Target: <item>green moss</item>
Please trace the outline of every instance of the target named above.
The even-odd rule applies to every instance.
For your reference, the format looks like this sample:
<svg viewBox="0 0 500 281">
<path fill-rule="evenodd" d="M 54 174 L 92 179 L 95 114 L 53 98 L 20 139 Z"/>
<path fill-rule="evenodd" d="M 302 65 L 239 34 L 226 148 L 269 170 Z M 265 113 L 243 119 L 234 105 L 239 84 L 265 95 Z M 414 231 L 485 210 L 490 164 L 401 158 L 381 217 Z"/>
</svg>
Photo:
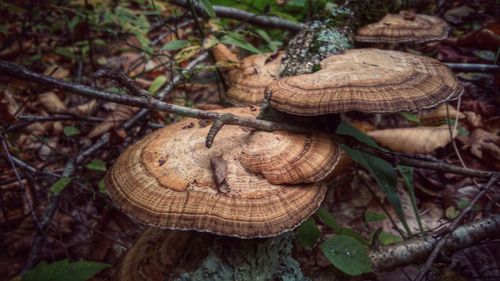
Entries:
<svg viewBox="0 0 500 281">
<path fill-rule="evenodd" d="M 295 281 L 305 281 L 310 280 L 303 276 L 298 262 L 291 257 L 293 233 L 289 232 L 273 238 L 265 239 L 253 239 L 249 240 L 230 238 L 222 238 L 214 243 L 207 257 L 196 271 L 182 274 L 176 281 L 264 281 L 270 280 Z"/>
<path fill-rule="evenodd" d="M 283 69 L 280 74 L 283 77 L 315 72 L 315 65 L 319 65 L 323 59 L 331 55 L 340 53 L 344 50 L 352 47 L 351 37 L 349 33 L 349 28 L 334 27 L 319 21 L 315 21 L 308 24 L 305 29 L 295 36 L 289 43 L 286 51 L 287 55 L 285 60 Z"/>
</svg>

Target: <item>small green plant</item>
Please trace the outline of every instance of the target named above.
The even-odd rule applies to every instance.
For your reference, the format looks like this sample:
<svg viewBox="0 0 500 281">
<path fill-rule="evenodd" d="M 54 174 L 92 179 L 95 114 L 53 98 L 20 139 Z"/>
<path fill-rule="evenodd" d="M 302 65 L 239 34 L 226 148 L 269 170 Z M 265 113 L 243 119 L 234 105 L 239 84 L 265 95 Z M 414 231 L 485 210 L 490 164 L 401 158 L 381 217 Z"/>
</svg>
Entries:
<svg viewBox="0 0 500 281">
<path fill-rule="evenodd" d="M 67 280 L 76 281 L 86 281 L 88 280 L 100 271 L 111 266 L 109 264 L 80 260 L 82 261 L 71 262 L 66 259 L 49 264 L 44 261 L 40 262 L 36 267 L 30 270 L 22 276 L 21 281 L 69 281 Z"/>
</svg>

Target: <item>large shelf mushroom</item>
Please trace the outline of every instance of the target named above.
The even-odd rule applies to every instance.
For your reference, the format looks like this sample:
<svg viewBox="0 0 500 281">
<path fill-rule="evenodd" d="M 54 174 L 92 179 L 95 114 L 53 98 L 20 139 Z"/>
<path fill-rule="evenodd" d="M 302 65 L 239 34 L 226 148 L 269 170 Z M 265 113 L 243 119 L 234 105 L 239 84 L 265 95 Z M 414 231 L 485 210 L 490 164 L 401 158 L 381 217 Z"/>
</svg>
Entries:
<svg viewBox="0 0 500 281">
<path fill-rule="evenodd" d="M 231 85 L 227 92 L 227 96 L 230 101 L 237 104 L 252 104 L 259 105 L 263 100 L 266 87 L 278 78 L 280 65 L 285 53 L 283 52 L 279 52 L 277 53 L 269 53 L 253 55 L 243 58 L 239 67 L 233 69 L 228 72 L 228 79 Z"/>
<path fill-rule="evenodd" d="M 402 52 L 373 49 L 348 49 L 344 54 L 331 56 L 321 61 L 321 70 L 311 74 L 305 74 L 281 79 L 274 82 L 269 86 L 270 102 L 273 109 L 295 115 L 310 116 L 321 115 L 351 111 L 359 111 L 369 113 L 390 113 L 404 111 L 415 111 L 432 107 L 461 95 L 463 91 L 463 87 L 457 80 L 447 66 L 434 59 Z"/>
<path fill-rule="evenodd" d="M 416 14 L 412 11 L 402 11 L 398 14 L 388 14 L 378 22 L 366 25 L 357 30 L 355 38 L 357 42 L 384 43 L 406 43 L 410 42 L 417 43 L 421 43 L 431 41 L 441 40 L 447 37 L 449 28 L 446 22 L 437 17 L 421 14 Z"/>
<path fill-rule="evenodd" d="M 217 62 L 228 66 L 223 68 L 225 71 L 225 76 L 229 85 L 227 96 L 228 101 L 237 105 L 260 105 L 264 98 L 265 90 L 269 84 L 279 78 L 279 72 L 282 60 L 285 56 L 285 52 L 266 53 L 251 55 L 239 60 L 236 54 L 223 44 L 219 43 L 211 50 Z"/>
<path fill-rule="evenodd" d="M 246 128 L 234 126 L 224 126 L 217 135 L 217 139 L 212 148 L 205 148 L 205 139 L 210 127 L 195 119 L 187 118 L 158 130 L 127 149 L 118 159 L 105 178 L 105 183 L 115 204 L 126 213 L 145 224 L 162 228 L 194 230 L 241 238 L 270 237 L 293 229 L 310 216 L 319 206 L 326 192 L 325 184 L 319 180 L 332 172 L 338 159 L 339 149 L 330 139 L 323 136 L 280 133 L 256 133 Z M 252 165 L 252 155 L 263 155 L 252 143 L 260 142 L 261 134 L 269 134 L 265 138 L 271 146 L 295 147 L 286 151 L 281 151 L 283 158 L 271 163 L 277 167 L 272 177 L 263 172 L 263 176 L 244 167 Z M 256 112 L 248 108 L 233 108 L 222 110 L 242 116 L 255 116 Z M 241 151 L 248 147 L 244 157 Z M 304 169 L 300 173 L 294 170 L 298 168 Z M 284 185 L 271 184 L 276 181 Z"/>
</svg>

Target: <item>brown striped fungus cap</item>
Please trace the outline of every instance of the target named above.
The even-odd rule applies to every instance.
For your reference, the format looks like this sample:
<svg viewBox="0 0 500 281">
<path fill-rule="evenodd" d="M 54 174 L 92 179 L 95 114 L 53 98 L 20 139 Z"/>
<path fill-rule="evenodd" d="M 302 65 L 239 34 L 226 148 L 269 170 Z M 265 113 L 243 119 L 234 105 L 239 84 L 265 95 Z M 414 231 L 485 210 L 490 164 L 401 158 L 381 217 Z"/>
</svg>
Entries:
<svg viewBox="0 0 500 281">
<path fill-rule="evenodd" d="M 387 113 L 405 111 L 418 111 L 422 109 L 432 107 L 462 94 L 463 87 L 454 76 L 452 72 L 447 66 L 432 58 L 402 52 L 373 49 L 351 49 L 340 55 L 333 55 L 323 60 L 319 71 L 313 73 L 284 78 L 271 83 L 269 90 L 271 97 L 271 106 L 277 110 L 296 115 L 311 116 L 353 111 L 359 111 L 369 113 Z"/>
<path fill-rule="evenodd" d="M 306 135 L 283 131 L 274 133 L 260 132 L 255 132 L 243 150 L 240 159 L 243 166 L 248 169 L 254 172 L 263 174 L 268 181 L 274 184 L 286 184 L 309 183 L 321 181 L 331 174 L 340 158 L 340 148 L 327 134 L 312 134 Z"/>
<path fill-rule="evenodd" d="M 253 55 L 242 59 L 240 66 L 228 72 L 230 87 L 227 93 L 228 100 L 236 104 L 260 104 L 263 100 L 266 87 L 278 78 L 280 65 L 285 54 L 284 52 L 270 53 Z"/>
<path fill-rule="evenodd" d="M 412 42 L 419 43 L 438 40 L 441 40 L 447 37 L 449 28 L 446 22 L 437 17 L 420 14 L 416 14 L 411 11 L 402 11 L 398 14 L 388 14 L 378 22 L 367 25 L 357 30 L 356 41 L 361 42 L 384 43 L 399 43 Z"/>
<path fill-rule="evenodd" d="M 246 238 L 275 236 L 296 227 L 312 214 L 319 206 L 324 197 L 326 187 L 319 179 L 326 176 L 333 170 L 338 159 L 338 147 L 330 139 L 323 136 L 280 133 L 257 133 L 247 128 L 235 126 L 224 126 L 218 134 L 212 148 L 205 148 L 205 139 L 210 127 L 195 119 L 187 118 L 156 131 L 130 147 L 118 158 L 116 163 L 106 176 L 105 183 L 113 200 L 118 207 L 142 223 L 162 228 L 204 231 L 222 235 Z M 271 176 L 255 167 L 256 163 L 250 160 L 253 154 L 258 156 L 267 151 L 268 147 L 275 147 L 279 156 L 284 158 L 273 161 L 264 158 L 263 165 L 277 165 Z M 229 112 L 242 116 L 254 116 L 258 113 L 248 108 L 233 108 L 220 111 Z M 286 183 L 288 185 L 277 185 L 269 182 Z M 294 169 L 303 169 L 303 171 L 290 171 Z M 264 139 L 260 134 L 268 134 Z M 254 146 L 260 146 L 261 150 Z"/>
</svg>

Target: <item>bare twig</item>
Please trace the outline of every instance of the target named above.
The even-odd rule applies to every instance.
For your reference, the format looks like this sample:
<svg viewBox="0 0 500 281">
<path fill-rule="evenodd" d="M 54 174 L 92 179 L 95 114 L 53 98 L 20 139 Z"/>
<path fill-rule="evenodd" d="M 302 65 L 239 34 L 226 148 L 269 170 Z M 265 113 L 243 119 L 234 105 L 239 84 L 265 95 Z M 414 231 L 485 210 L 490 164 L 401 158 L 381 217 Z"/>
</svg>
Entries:
<svg viewBox="0 0 500 281">
<path fill-rule="evenodd" d="M 227 18 L 243 21 L 256 25 L 271 28 L 275 28 L 288 30 L 295 33 L 299 31 L 303 28 L 302 24 L 283 19 L 277 17 L 273 17 L 257 15 L 252 13 L 237 9 L 223 6 L 214 5 L 213 8 L 215 13 L 218 17 Z M 188 9 L 189 5 L 187 0 L 171 0 L 170 2 Z M 199 4 L 195 4 L 194 7 L 197 13 L 208 16 L 206 12 Z"/>
<path fill-rule="evenodd" d="M 0 134 L 0 140 L 2 144 L 2 147 L 7 158 L 13 170 L 20 187 L 21 191 L 25 194 L 26 198 L 26 200 L 30 213 L 31 216 L 38 229 L 41 229 L 41 226 L 35 212 L 32 199 L 25 187 L 18 171 L 14 159 L 13 161 L 13 157 L 10 152 L 7 144 L 2 134 Z"/>
<path fill-rule="evenodd" d="M 52 177 L 59 178 L 61 177 L 61 175 L 53 172 L 47 171 L 41 171 L 35 168 L 21 160 L 13 156 L 12 155 L 12 159 L 15 164 L 24 169 L 32 173 L 37 174 L 41 173 L 42 174 L 48 175 Z"/>
<path fill-rule="evenodd" d="M 108 69 L 100 69 L 93 75 L 97 78 L 102 78 L 102 77 L 111 79 L 117 82 L 121 86 L 127 89 L 129 93 L 135 96 L 146 98 L 150 98 L 151 97 L 147 91 L 138 87 L 132 79 L 123 73 L 119 71 Z"/>
<path fill-rule="evenodd" d="M 7 127 L 1 131 L 4 134 L 28 126 L 33 123 L 38 122 L 50 122 L 57 121 L 76 120 L 90 122 L 101 122 L 105 119 L 102 118 L 68 115 L 55 114 L 57 115 L 44 116 L 26 115 L 22 115 L 16 118 L 24 122 L 15 123 Z"/>
<path fill-rule="evenodd" d="M 413 155 L 408 155 L 401 153 L 394 153 L 380 150 L 376 148 L 366 145 L 351 137 L 343 136 L 336 136 L 338 141 L 358 150 L 371 154 L 386 160 L 394 164 L 398 164 L 420 168 L 433 170 L 463 175 L 466 176 L 482 178 L 489 178 L 494 175 L 500 175 L 500 172 L 477 170 L 475 169 L 465 168 L 447 163 L 439 160 L 429 161 L 420 159 L 426 159 L 426 157 L 416 157 Z"/>
<path fill-rule="evenodd" d="M 463 219 L 473 208 L 481 197 L 493 186 L 494 186 L 499 177 L 497 175 L 493 175 L 490 179 L 480 190 L 464 209 L 462 209 L 458 216 L 455 218 L 447 229 L 447 231 L 442 237 L 438 238 L 437 242 L 423 267 L 420 270 L 415 280 L 418 281 L 423 281 L 426 277 L 431 268 L 433 263 L 440 253 L 443 248 L 446 244 L 448 239 L 448 234 L 455 231 L 459 224 Z"/>
<path fill-rule="evenodd" d="M 454 123 L 452 128 L 450 123 L 448 121 L 448 128 L 450 135 L 450 140 L 457 156 L 459 160 L 462 167 L 467 168 L 467 166 L 464 161 L 461 155 L 457 145 L 454 137 L 456 133 L 458 125 L 458 121 L 460 112 L 459 110 L 460 110 L 461 97 L 459 97 L 458 100 L 457 112 L 455 116 Z M 448 102 L 444 105 L 446 106 L 447 120 L 451 120 L 450 115 Z"/>
<path fill-rule="evenodd" d="M 224 124 L 223 121 L 219 120 L 216 120 L 212 125 L 207 135 L 205 143 L 206 147 L 208 148 L 212 147 L 214 139 L 216 135 L 222 128 Z"/>
<path fill-rule="evenodd" d="M 58 206 L 60 198 L 61 193 L 54 195 L 50 195 L 48 201 L 46 208 L 45 208 L 40 221 L 38 230 L 32 243 L 31 249 L 25 264 L 22 269 L 21 274 L 25 273 L 37 264 L 46 239 L 46 230 L 52 220 Z M 73 173 L 75 169 L 75 158 L 71 158 L 67 163 L 62 174 L 63 177 L 70 177 Z"/>
<path fill-rule="evenodd" d="M 500 65 L 488 64 L 483 64 L 463 63 L 446 63 L 451 69 L 457 72 L 487 72 L 485 73 L 492 72 L 499 72 L 500 70 Z"/>
</svg>

